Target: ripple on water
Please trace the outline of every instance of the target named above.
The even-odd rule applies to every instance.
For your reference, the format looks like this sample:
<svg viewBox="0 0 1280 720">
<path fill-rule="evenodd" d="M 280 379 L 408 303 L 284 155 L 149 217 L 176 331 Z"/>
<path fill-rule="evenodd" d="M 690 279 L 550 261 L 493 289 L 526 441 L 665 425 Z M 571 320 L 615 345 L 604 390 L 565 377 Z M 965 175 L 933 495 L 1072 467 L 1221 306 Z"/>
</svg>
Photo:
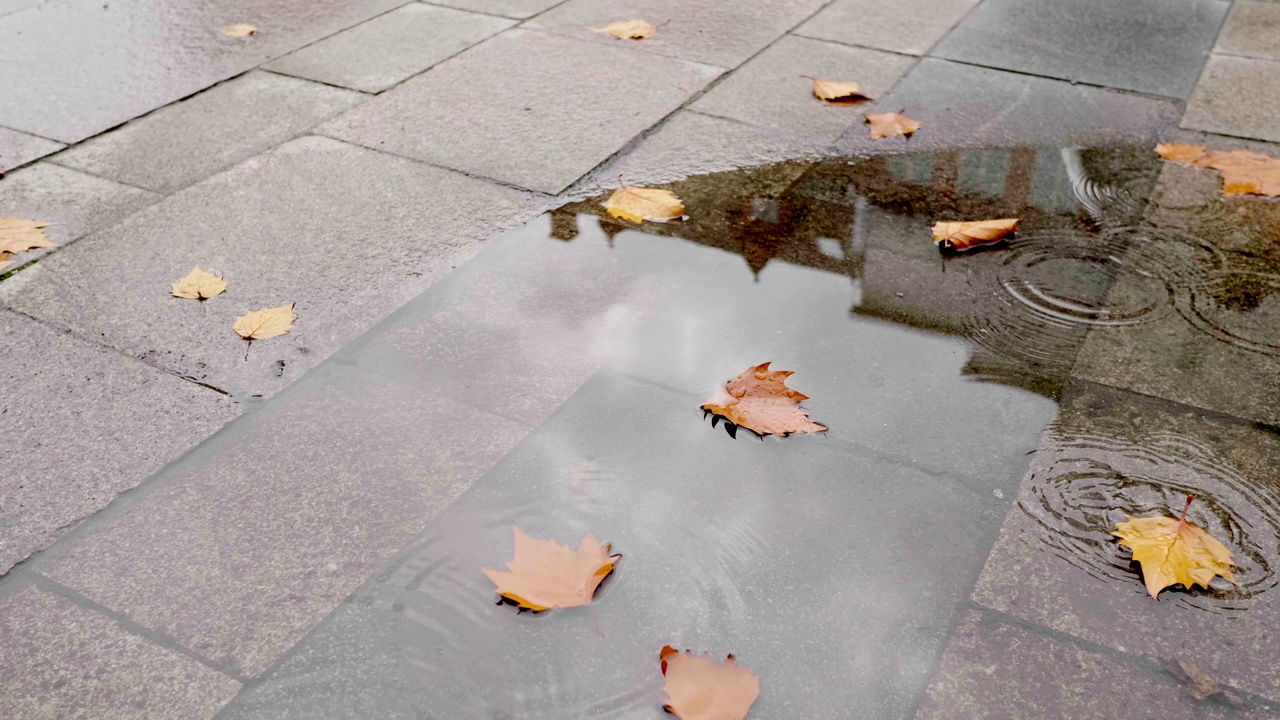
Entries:
<svg viewBox="0 0 1280 720">
<path fill-rule="evenodd" d="M 1053 427 L 1046 436 L 1052 443 L 1050 462 L 1035 464 L 1019 507 L 1042 527 L 1041 540 L 1061 559 L 1100 579 L 1137 584 L 1137 572 L 1126 550 L 1120 547 L 1110 530 L 1129 516 L 1144 516 L 1158 513 L 1178 517 L 1189 493 L 1196 496 L 1187 517 L 1222 542 L 1233 552 L 1238 586 L 1216 578 L 1210 590 L 1165 592 L 1160 599 L 1215 613 L 1234 613 L 1246 610 L 1257 596 L 1276 585 L 1275 569 L 1265 559 L 1280 547 L 1280 496 L 1273 489 L 1250 481 L 1226 460 L 1192 438 L 1173 433 L 1156 433 L 1136 442 L 1105 435 L 1068 433 Z"/>
<path fill-rule="evenodd" d="M 1231 268 L 1212 273 L 1179 293 L 1177 306 L 1184 318 L 1196 328 L 1223 342 L 1239 348 L 1270 355 L 1280 355 L 1280 337 L 1276 334 L 1280 325 L 1280 276 L 1272 265 L 1259 263 L 1243 266 L 1238 262 Z"/>
</svg>

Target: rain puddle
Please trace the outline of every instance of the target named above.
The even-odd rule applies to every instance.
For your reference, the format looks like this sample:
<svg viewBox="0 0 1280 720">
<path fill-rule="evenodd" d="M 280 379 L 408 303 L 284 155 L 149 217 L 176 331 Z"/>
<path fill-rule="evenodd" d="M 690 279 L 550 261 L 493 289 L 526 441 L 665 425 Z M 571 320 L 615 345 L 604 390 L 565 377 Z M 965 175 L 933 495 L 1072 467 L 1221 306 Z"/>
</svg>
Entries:
<svg viewBox="0 0 1280 720">
<path fill-rule="evenodd" d="M 907 718 L 961 702 L 962 685 L 934 673 L 964 673 L 965 657 L 942 660 L 962 615 L 976 611 L 1063 644 L 1078 636 L 1133 674 L 1102 678 L 1194 706 L 1157 664 L 1190 634 L 1192 659 L 1236 688 L 1245 705 L 1257 710 L 1280 686 L 1280 663 L 1266 638 L 1280 619 L 1274 567 L 1280 559 L 1280 401 L 1280 204 L 1256 198 L 1219 199 L 1213 174 L 1162 165 L 1149 148 L 1025 148 L 785 164 L 693 178 L 670 186 L 686 202 L 688 221 L 639 227 L 609 218 L 596 199 L 559 209 L 500 240 L 400 313 L 386 337 L 407 345 L 418 322 L 442 338 L 419 360 L 364 354 L 357 361 L 383 373 L 429 371 L 466 395 L 493 392 L 506 415 L 535 427 L 520 445 L 429 525 L 427 532 L 225 711 L 225 717 L 661 718 L 664 698 L 657 654 L 664 645 L 735 657 L 761 678 L 762 691 L 749 718 Z M 624 557 L 591 606 L 533 614 L 500 604 L 481 567 L 500 568 L 512 555 L 512 527 L 574 545 L 590 531 Z M 1196 495 L 1189 517 L 1233 550 L 1240 584 L 1146 596 L 1136 567 L 1108 533 L 1125 515 L 1179 514 L 1187 493 Z M 765 438 L 712 426 L 697 408 L 719 383 L 764 360 L 796 372 L 789 384 L 812 398 L 803 404 L 827 434 Z M 928 236 L 935 220 L 1021 217 L 1019 235 L 1000 247 L 943 257 Z M 1011 652 L 1007 666 L 986 671 L 980 702 L 996 710 L 1024 672 L 1054 677 L 1056 659 Z M 478 336 L 502 352 L 466 356 Z M 1080 695 L 1116 691 L 1065 678 Z M 1047 714 L 1070 717 L 1069 703 Z"/>
</svg>

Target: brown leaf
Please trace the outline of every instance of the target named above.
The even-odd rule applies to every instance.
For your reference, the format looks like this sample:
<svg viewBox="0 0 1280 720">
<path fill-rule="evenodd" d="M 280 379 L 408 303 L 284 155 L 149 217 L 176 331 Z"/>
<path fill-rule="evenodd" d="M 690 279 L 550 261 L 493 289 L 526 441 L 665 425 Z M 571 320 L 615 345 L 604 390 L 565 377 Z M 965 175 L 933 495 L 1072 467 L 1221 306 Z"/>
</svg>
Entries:
<svg viewBox="0 0 1280 720">
<path fill-rule="evenodd" d="M 619 39 L 641 40 L 650 37 L 658 28 L 641 19 L 634 19 L 627 21 L 614 22 L 602 28 L 589 28 L 593 31 L 611 35 Z"/>
<path fill-rule="evenodd" d="M 826 80 L 802 74 L 802 78 L 811 79 L 813 86 L 813 94 L 818 98 L 830 103 L 855 103 L 874 99 L 869 95 L 863 93 L 858 83 Z"/>
<path fill-rule="evenodd" d="M 908 138 L 920 128 L 920 123 L 900 113 L 871 113 L 864 115 L 865 122 L 871 125 L 871 139 L 875 140 L 900 135 Z"/>
<path fill-rule="evenodd" d="M 719 389 L 701 406 L 705 413 L 712 413 L 760 435 L 823 432 L 829 428 L 810 420 L 808 414 L 798 406 L 807 396 L 786 386 L 786 379 L 794 373 L 790 371 L 769 371 L 770 361 L 748 369 Z"/>
<path fill-rule="evenodd" d="M 536 611 L 586 605 L 590 603 L 600 584 L 614 569 L 621 555 L 609 555 L 611 544 L 599 545 L 591 533 L 586 534 L 576 551 L 551 540 L 539 540 L 526 535 L 519 527 L 514 527 L 514 557 L 506 565 L 509 572 L 482 569 L 496 585 L 500 595 L 522 607 Z"/>
<path fill-rule="evenodd" d="M 1016 231 L 1019 220 L 1015 218 L 993 220 L 950 222 L 938 222 L 933 226 L 932 237 L 943 249 L 961 252 L 985 245 L 998 242 Z"/>
<path fill-rule="evenodd" d="M 1180 519 L 1162 516 L 1132 518 L 1118 524 L 1112 534 L 1121 538 L 1120 543 L 1131 550 L 1133 559 L 1140 564 L 1145 585 L 1151 597 L 1156 598 L 1163 589 L 1174 584 L 1181 584 L 1189 590 L 1197 584 L 1207 588 L 1214 577 L 1219 575 L 1234 583 L 1231 552 L 1221 543 L 1202 529 L 1186 520 L 1186 512 L 1195 496 L 1189 496 Z"/>
<path fill-rule="evenodd" d="M 664 690 L 668 699 L 663 709 L 683 720 L 743 720 L 760 692 L 759 678 L 744 668 L 738 666 L 733 655 L 728 655 L 723 665 L 710 658 L 665 646 L 660 651 L 661 668 L 665 679 Z"/>
<path fill-rule="evenodd" d="M 1159 156 L 1167 160 L 1184 163 L 1193 163 L 1204 155 L 1206 148 L 1201 146 L 1182 144 L 1157 144 L 1156 151 Z"/>
<path fill-rule="evenodd" d="M 611 216 L 637 223 L 647 220 L 658 222 L 663 222 L 684 217 L 685 211 L 681 199 L 668 190 L 623 186 L 614 191 L 603 204 Z"/>
<path fill-rule="evenodd" d="M 0 253 L 16 254 L 35 248 L 57 247 L 42 230 L 49 225 L 42 221 L 26 219 L 21 219 L 15 216 L 0 218 Z"/>
<path fill-rule="evenodd" d="M 1240 149 L 1233 150 L 1212 152 L 1197 160 L 1193 164 L 1199 167 L 1211 168 L 1218 171 L 1223 181 L 1223 197 L 1248 194 L 1270 197 L 1280 197 L 1280 159 Z"/>
<path fill-rule="evenodd" d="M 260 340 L 278 336 L 289 332 L 295 319 L 293 311 L 295 303 L 291 303 L 287 305 L 271 308 L 265 308 L 237 317 L 232 329 L 243 338 L 249 340 Z"/>
<path fill-rule="evenodd" d="M 257 34 L 257 28 L 249 24 L 235 24 L 226 26 L 221 29 L 224 34 L 228 36 L 237 38 L 250 36 Z"/>
<path fill-rule="evenodd" d="M 226 290 L 227 285 L 224 279 L 220 276 L 202 269 L 198 265 L 186 276 L 171 285 L 171 294 L 176 297 L 204 300 L 220 294 Z"/>
</svg>

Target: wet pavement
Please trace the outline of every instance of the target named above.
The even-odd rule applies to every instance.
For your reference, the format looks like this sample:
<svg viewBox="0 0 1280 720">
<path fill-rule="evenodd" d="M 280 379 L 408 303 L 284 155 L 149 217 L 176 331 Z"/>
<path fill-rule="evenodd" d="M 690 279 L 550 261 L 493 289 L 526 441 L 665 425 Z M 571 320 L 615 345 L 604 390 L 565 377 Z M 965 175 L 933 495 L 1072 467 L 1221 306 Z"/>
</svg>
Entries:
<svg viewBox="0 0 1280 720">
<path fill-rule="evenodd" d="M 768 0 L 749 10 L 721 3 L 532 1 L 175 4 L 0 0 L 0 155 L 0 214 L 47 219 L 57 248 L 24 253 L 0 275 L 0 433 L 0 628 L 0 718 L 662 718 L 658 652 L 664 644 L 735 656 L 762 679 L 752 718 L 1280 718 L 1275 570 L 1280 560 L 1280 203 L 1260 197 L 1223 198 L 1216 173 L 1160 161 L 1158 140 L 1280 154 L 1272 3 L 1218 0 L 940 3 L 905 14 L 874 0 Z M 511 558 L 512 526 L 569 544 L 590 531 L 624 556 L 590 607 L 534 614 L 501 605 L 483 572 Z M 1197 495 L 1189 516 L 1233 551 L 1238 583 L 1147 596 L 1137 567 L 1109 533 L 1127 515 L 1178 514 L 1186 494 Z M 706 420 L 697 408 L 720 383 L 763 360 L 788 370 L 824 434 L 765 439 Z M 637 225 L 610 217 L 600 202 L 621 180 L 673 189 L 687 208 L 685 221 Z M 984 251 L 943 256 L 928 236 L 936 220 L 1020 217 L 1018 235 Z M 288 335 L 247 345 L 228 329 L 237 314 L 294 301 L 299 321 Z M 821 105 L 800 73 L 861 81 L 877 99 L 852 108 Z M 227 276 L 228 293 L 202 303 L 168 297 L 169 284 L 198 264 Z M 861 112 L 903 110 L 923 123 L 915 138 L 870 142 Z M 621 42 L 587 29 L 636 15 L 666 25 L 648 42 Z M 1171 667 L 1192 662 L 1224 690 L 1200 699 Z M 218 28 L 238 21 L 258 25 L 258 35 L 229 39 Z"/>
</svg>

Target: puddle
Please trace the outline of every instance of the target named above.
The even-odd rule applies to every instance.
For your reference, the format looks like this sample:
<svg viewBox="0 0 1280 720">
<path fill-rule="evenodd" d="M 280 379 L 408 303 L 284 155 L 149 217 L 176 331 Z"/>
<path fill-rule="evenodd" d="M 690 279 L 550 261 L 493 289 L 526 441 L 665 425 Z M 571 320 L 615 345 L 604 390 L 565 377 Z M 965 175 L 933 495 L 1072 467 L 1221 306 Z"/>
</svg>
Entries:
<svg viewBox="0 0 1280 720">
<path fill-rule="evenodd" d="M 694 178 L 669 186 L 684 199 L 690 221 L 638 227 L 608 218 L 595 199 L 565 207 L 505 238 L 397 315 L 387 350 L 373 340 L 356 360 L 374 371 L 411 376 L 479 407 L 497 407 L 516 394 L 519 417 L 543 417 L 525 441 L 430 525 L 421 540 L 360 590 L 270 675 L 254 684 L 226 710 L 225 717 L 306 716 L 472 718 L 662 718 L 658 651 L 665 644 L 736 657 L 763 680 L 752 718 L 911 717 L 1010 510 L 1030 514 L 1043 528 L 1042 561 L 1083 570 L 1095 584 L 1078 592 L 1141 594 L 1141 582 L 1108 532 L 1126 514 L 1173 513 L 1187 492 L 1199 497 L 1191 517 L 1227 544 L 1238 558 L 1240 586 L 1164 593 L 1160 605 L 1242 622 L 1273 597 L 1280 540 L 1280 493 L 1259 479 L 1257 467 L 1193 434 L 1146 427 L 1124 436 L 1053 424 L 1059 403 L 1076 387 L 1104 381 L 1079 373 L 1082 352 L 1097 360 L 1142 329 L 1192 338 L 1175 347 L 1144 345 L 1172 376 L 1213 347 L 1225 348 L 1255 377 L 1280 378 L 1277 268 L 1270 261 L 1146 219 L 1162 167 L 1149 148 L 1027 148 L 779 165 Z M 511 526 L 570 544 L 590 531 L 625 556 L 591 607 L 534 615 L 500 605 L 480 567 L 500 568 L 511 556 Z M 766 359 L 790 371 L 813 419 L 831 427 L 826 435 L 731 439 L 697 409 L 717 384 Z M 1019 236 L 1001 248 L 943 258 L 928 237 L 932 221 L 1021 217 Z M 566 389 L 552 401 L 496 375 L 555 376 Z M 1175 396 L 1154 400 L 1266 434 L 1257 418 L 1231 419 L 1223 408 L 1192 409 Z M 448 342 L 415 354 L 413 337 L 447 325 Z M 466 348 L 476 326 L 492 348 L 490 361 Z M 1262 392 L 1225 377 L 1236 393 Z"/>
</svg>

